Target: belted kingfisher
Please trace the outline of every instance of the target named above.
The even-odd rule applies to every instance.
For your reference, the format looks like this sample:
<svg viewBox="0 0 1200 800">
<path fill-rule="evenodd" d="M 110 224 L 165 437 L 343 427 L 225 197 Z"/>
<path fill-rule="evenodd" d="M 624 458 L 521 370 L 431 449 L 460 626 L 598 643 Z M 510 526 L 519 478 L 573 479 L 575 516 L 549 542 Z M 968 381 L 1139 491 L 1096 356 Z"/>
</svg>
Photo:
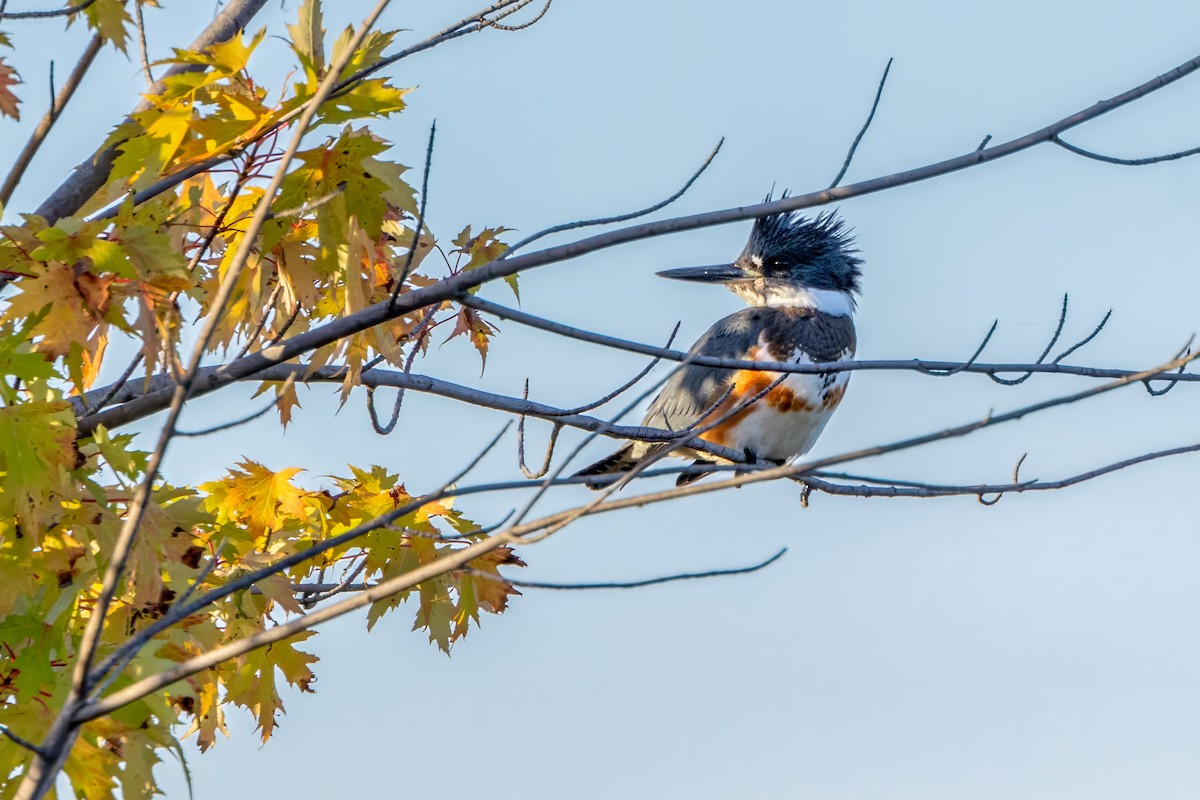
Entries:
<svg viewBox="0 0 1200 800">
<path fill-rule="evenodd" d="M 759 361 L 818 363 L 847 359 L 855 355 L 854 294 L 860 292 L 861 263 L 850 232 L 832 211 L 810 219 L 788 212 L 757 218 L 743 252 L 733 264 L 671 269 L 656 273 L 666 278 L 723 284 L 751 306 L 718 321 L 688 351 L 693 355 Z M 642 425 L 681 432 L 701 419 L 699 439 L 746 453 L 747 460 L 782 464 L 810 450 L 845 393 L 849 372 L 790 374 L 751 406 L 741 406 L 781 377 L 780 373 L 685 364 L 672 375 L 645 415 Z M 632 440 L 611 455 L 575 474 L 598 477 L 588 488 L 602 489 L 664 445 Z M 717 463 L 718 459 L 690 448 L 678 448 L 671 455 L 695 459 L 694 466 Z M 678 476 L 676 486 L 687 485 L 709 473 L 695 472 Z M 708 430 L 703 428 L 728 416 Z"/>
</svg>

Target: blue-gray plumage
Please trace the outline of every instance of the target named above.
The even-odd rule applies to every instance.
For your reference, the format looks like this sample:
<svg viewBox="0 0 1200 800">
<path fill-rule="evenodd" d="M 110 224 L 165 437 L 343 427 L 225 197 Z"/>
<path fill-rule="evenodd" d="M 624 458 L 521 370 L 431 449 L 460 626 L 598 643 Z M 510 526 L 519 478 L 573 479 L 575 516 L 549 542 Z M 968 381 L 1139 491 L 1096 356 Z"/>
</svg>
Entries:
<svg viewBox="0 0 1200 800">
<path fill-rule="evenodd" d="M 856 349 L 853 293 L 860 292 L 861 263 L 842 222 L 829 212 L 810 220 L 795 214 L 783 213 L 757 219 L 745 248 L 734 264 L 666 270 L 659 275 L 686 280 L 723 283 L 752 306 L 718 321 L 691 347 L 691 354 L 740 360 L 821 363 L 852 357 Z M 843 395 L 849 373 L 790 374 L 775 384 L 782 374 L 764 371 L 727 369 L 689 364 L 677 369 L 651 404 L 642 425 L 680 432 L 698 423 L 698 438 L 743 452 L 749 458 L 783 463 L 809 450 Z M 664 446 L 635 441 L 576 474 L 604 478 L 588 484 L 593 489 L 606 485 Z M 713 457 L 689 448 L 679 448 L 671 454 L 696 458 L 698 464 L 713 463 Z M 678 486 L 700 478 L 704 472 L 680 476 Z M 750 406 L 745 403 L 759 393 L 761 397 Z"/>
</svg>

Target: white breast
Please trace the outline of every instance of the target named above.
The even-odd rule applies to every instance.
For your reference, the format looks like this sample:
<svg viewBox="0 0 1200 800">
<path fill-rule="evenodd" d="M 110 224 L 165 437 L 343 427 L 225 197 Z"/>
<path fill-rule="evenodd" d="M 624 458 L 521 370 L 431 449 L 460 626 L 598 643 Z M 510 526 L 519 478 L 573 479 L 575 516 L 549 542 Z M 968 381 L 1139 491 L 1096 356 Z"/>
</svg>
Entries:
<svg viewBox="0 0 1200 800">
<path fill-rule="evenodd" d="M 849 372 L 840 372 L 826 377 L 815 374 L 794 374 L 785 379 L 779 388 L 785 389 L 796 398 L 789 406 L 770 403 L 773 395 L 758 401 L 732 431 L 732 446 L 739 450 L 752 450 L 761 460 L 786 461 L 805 453 L 815 444 L 837 405 L 848 381 Z M 774 372 L 772 380 L 779 376 Z"/>
</svg>

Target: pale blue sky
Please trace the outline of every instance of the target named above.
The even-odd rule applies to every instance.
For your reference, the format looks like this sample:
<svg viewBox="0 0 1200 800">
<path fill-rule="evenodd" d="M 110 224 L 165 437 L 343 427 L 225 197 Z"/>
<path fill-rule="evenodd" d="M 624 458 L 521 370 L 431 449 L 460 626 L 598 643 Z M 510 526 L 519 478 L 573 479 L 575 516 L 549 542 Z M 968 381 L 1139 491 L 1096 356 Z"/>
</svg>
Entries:
<svg viewBox="0 0 1200 800">
<path fill-rule="evenodd" d="M 763 573 L 624 593 L 528 593 L 444 657 L 409 631 L 409 611 L 392 615 L 368 637 L 362 618 L 330 624 L 310 643 L 321 657 L 316 696 L 289 695 L 276 739 L 260 750 L 247 715 L 231 713 L 235 740 L 189 759 L 198 799 L 249 796 L 635 797 L 974 798 L 1194 798 L 1200 789 L 1200 540 L 1192 507 L 1199 462 L 1189 457 L 1148 465 L 1059 493 L 1008 497 L 989 509 L 970 499 L 907 501 L 818 497 L 803 511 L 793 485 L 758 487 L 588 520 L 522 552 L 530 579 L 612 580 L 751 563 L 787 545 L 788 556 Z M 716 164 L 670 212 L 687 213 L 755 201 L 773 185 L 803 192 L 827 185 L 863 119 L 884 63 L 895 56 L 889 88 L 847 181 L 908 169 L 1027 132 L 1157 75 L 1200 52 L 1200 5 L 1184 2 L 1010 3 L 558 2 L 533 30 L 467 38 L 401 64 L 395 82 L 416 87 L 409 111 L 380 128 L 403 162 L 419 166 L 430 121 L 439 121 L 428 216 L 445 237 L 471 222 L 533 231 L 552 223 L 643 206 L 673 191 L 722 135 L 728 140 Z M 842 204 L 867 262 L 858 322 L 861 358 L 966 358 L 997 316 L 991 360 L 1032 360 L 1052 331 L 1063 291 L 1073 299 L 1064 339 L 1080 338 L 1112 306 L 1112 323 L 1074 362 L 1140 368 L 1166 360 L 1200 324 L 1196 301 L 1200 160 L 1135 169 L 1097 164 L 1045 147 L 977 169 Z M 306 468 L 313 484 L 348 463 L 382 463 L 402 473 L 413 490 L 437 486 L 504 422 L 501 415 L 411 394 L 394 435 L 373 435 L 360 399 L 336 414 L 331 391 L 316 387 L 286 435 L 269 422 L 174 448 L 165 471 L 173 481 L 209 480 L 242 455 Z M 958 441 L 861 465 L 863 471 L 950 482 L 1003 481 L 1025 451 L 1023 475 L 1051 479 L 1152 449 L 1197 441 L 1194 390 L 1186 386 L 1160 399 L 1135 388 Z M 687 343 L 740 302 L 728 292 L 655 279 L 658 268 L 726 260 L 743 246 L 746 223 L 624 246 L 525 275 L 524 310 L 633 339 L 662 342 L 678 319 Z M 943 380 L 903 373 L 859 373 L 813 455 L 825 455 L 939 428 L 1082 386 L 1046 376 L 1009 389 L 972 375 Z M 643 361 L 503 324 L 484 374 L 461 341 L 436 350 L 417 370 L 514 395 L 529 376 L 534 399 L 571 406 L 601 395 L 637 371 Z M 1200 76 L 1071 133 L 1069 141 L 1117 155 L 1140 156 L 1200 145 Z M 28 209 L 131 104 L 140 81 L 135 65 L 108 55 L 10 207 Z M 33 120 L 48 50 L 72 52 L 79 32 L 12 23 Z M 476 8 L 472 2 L 394 3 L 385 22 L 421 37 Z M 212 9 L 168 0 L 150 19 L 157 53 Z M 203 400 L 184 417 L 187 428 L 232 418 L 251 406 L 245 394 Z M 518 477 L 512 442 L 487 459 L 478 479 Z M 463 503 L 475 518 L 492 523 L 520 501 L 499 497 Z M 328 4 L 330 21 L 357 22 L 364 2 Z M 277 27 L 296 5 L 272 3 L 260 20 Z M 159 768 L 172 796 L 183 796 L 178 769 Z M 565 490 L 549 506 L 579 503 L 582 491 Z M 283 52 L 268 39 L 259 58 Z"/>
</svg>

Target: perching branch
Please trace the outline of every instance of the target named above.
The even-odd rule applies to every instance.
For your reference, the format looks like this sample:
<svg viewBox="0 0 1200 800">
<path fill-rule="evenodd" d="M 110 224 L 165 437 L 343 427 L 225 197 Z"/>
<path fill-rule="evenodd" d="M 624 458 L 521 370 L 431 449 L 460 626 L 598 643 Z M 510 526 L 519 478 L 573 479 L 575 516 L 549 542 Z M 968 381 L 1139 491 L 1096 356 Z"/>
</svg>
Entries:
<svg viewBox="0 0 1200 800">
<path fill-rule="evenodd" d="M 505 544 L 515 544 L 556 529 L 581 514 L 578 508 L 556 513 L 530 522 L 511 525 L 499 533 L 413 571 L 368 588 L 362 594 L 188 660 L 159 675 L 147 677 L 107 697 L 82 707 L 74 717 L 76 724 L 100 716 L 227 659 L 289 637 L 315 625 L 410 588 L 437 575 L 461 568 L 474 558 Z M 1153 369 L 1080 392 L 1036 403 L 959 426 L 887 444 L 789 466 L 750 470 L 730 480 L 685 486 L 659 492 L 586 505 L 589 513 L 602 513 L 784 477 L 803 479 L 807 474 L 832 465 L 911 448 L 936 441 L 968 435 L 982 429 L 1018 419 L 1043 410 L 1080 401 L 1152 377 L 1196 359 L 1191 354 Z M 190 606 L 173 612 L 179 619 L 224 596 L 305 561 L 333 547 L 337 547 L 384 526 L 421 505 L 441 498 L 436 492 L 345 533 L 322 542 L 305 551 L 287 556 L 275 564 L 204 594 Z M 453 490 L 457 496 L 481 492 L 535 487 L 529 482 L 519 482 Z M 142 643 L 171 624 L 160 619 L 134 638 Z M 1128 463 L 1171 454 L 1200 450 L 1200 444 L 1132 459 Z M 1029 484 L 1001 488 L 1013 491 L 1026 490 Z M 114 663 L 120 651 L 111 655 L 105 664 Z M 1097 475 L 1118 467 L 1111 467 L 1093 471 Z"/>
<path fill-rule="evenodd" d="M 492 262 L 404 294 L 394 302 L 384 300 L 358 312 L 331 321 L 225 365 L 216 376 L 195 388 L 191 396 L 199 396 L 253 375 L 271 365 L 281 363 L 414 310 L 461 297 L 472 288 L 544 265 L 561 262 L 592 252 L 643 239 L 826 204 L 940 176 L 1008 156 L 1046 142 L 1062 132 L 1121 107 L 1200 69 L 1200 55 L 1169 71 L 1108 100 L 1101 101 L 1034 132 L 994 146 L 906 172 L 901 172 L 845 186 L 739 207 L 630 226 L 539 251 Z M 150 402 L 138 409 L 142 416 L 163 407 Z M 1056 364 L 1051 371 L 1079 374 Z M 935 369 L 947 369 L 956 365 L 931 365 Z M 984 371 L 975 364 L 968 371 Z"/>
</svg>

